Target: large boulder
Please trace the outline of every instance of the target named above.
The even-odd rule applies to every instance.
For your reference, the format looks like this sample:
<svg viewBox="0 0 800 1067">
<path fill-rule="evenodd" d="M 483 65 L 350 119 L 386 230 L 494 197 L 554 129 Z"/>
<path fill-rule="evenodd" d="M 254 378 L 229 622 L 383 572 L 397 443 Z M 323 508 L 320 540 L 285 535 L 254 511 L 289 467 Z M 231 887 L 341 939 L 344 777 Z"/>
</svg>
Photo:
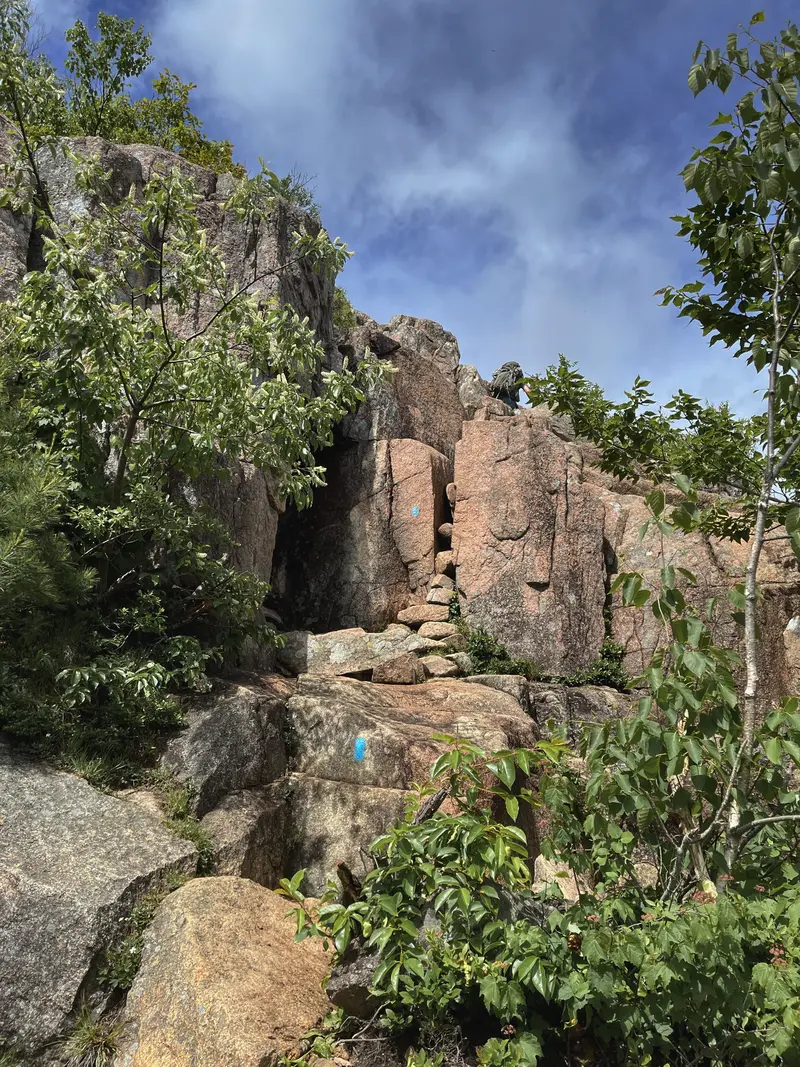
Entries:
<svg viewBox="0 0 800 1067">
<path fill-rule="evenodd" d="M 294 943 L 295 924 L 287 915 L 287 901 L 270 891 L 242 878 L 217 877 L 198 880 L 173 893 L 161 906 L 146 934 L 141 966 L 127 999 L 117 1067 L 277 1067 L 284 1055 L 298 1054 L 303 1034 L 319 1022 L 330 1006 L 321 984 L 331 964 L 318 939 Z"/>
<path fill-rule="evenodd" d="M 446 458 L 424 443 L 406 438 L 352 443 L 343 442 L 319 460 L 328 468 L 327 485 L 316 492 L 314 506 L 307 512 L 289 512 L 280 526 L 273 581 L 281 614 L 291 625 L 319 631 L 356 627 L 378 630 L 392 622 L 413 596 L 423 599 L 434 575 L 439 526 L 443 522 L 444 490 L 448 477 Z"/>
<path fill-rule="evenodd" d="M 309 674 L 334 676 L 363 675 L 402 655 L 427 649 L 432 642 L 415 634 L 407 626 L 392 624 L 382 632 L 370 633 L 358 627 L 318 634 L 302 631 L 282 635 L 284 643 L 277 653 L 280 664 L 294 675 Z"/>
<path fill-rule="evenodd" d="M 194 786 L 197 813 L 204 816 L 227 794 L 264 786 L 283 775 L 287 768 L 285 737 L 286 703 L 293 690 L 292 682 L 275 675 L 260 675 L 257 679 L 217 683 L 211 694 L 194 696 L 186 701 L 185 727 L 171 738 L 161 759 L 161 766 L 180 780 Z"/>
<path fill-rule="evenodd" d="M 198 856 L 193 846 L 168 832 L 156 817 L 126 801 L 99 793 L 83 780 L 25 760 L 6 747 L 0 745 L 0 1047 L 17 1043 L 31 1055 L 41 1051 L 68 1028 L 80 996 L 92 997 L 96 990 L 96 969 L 104 950 L 118 936 L 135 900 L 173 875 L 194 873 Z"/>
<path fill-rule="evenodd" d="M 350 679 L 307 675 L 298 679 L 297 690 L 287 706 L 297 745 L 289 798 L 293 841 L 288 860 L 289 869 L 307 868 L 306 892 L 318 893 L 335 873 L 337 862 L 344 861 L 355 871 L 363 869 L 363 853 L 370 841 L 402 815 L 411 785 L 427 780 L 431 764 L 446 746 L 434 736 L 440 734 L 469 738 L 488 751 L 534 744 L 534 723 L 510 694 L 449 679 L 408 687 L 372 684 Z"/>
<path fill-rule="evenodd" d="M 514 416 L 487 409 L 486 418 L 465 423 L 463 436 L 456 448 L 455 475 L 456 497 L 452 541 L 459 590 L 463 596 L 462 609 L 472 626 L 484 628 L 503 643 L 513 656 L 529 658 L 545 673 L 563 676 L 589 664 L 597 655 L 605 635 L 604 613 L 606 572 L 603 543 L 604 508 L 582 481 L 583 458 L 577 447 L 554 436 L 547 417 L 523 411 Z"/>
</svg>

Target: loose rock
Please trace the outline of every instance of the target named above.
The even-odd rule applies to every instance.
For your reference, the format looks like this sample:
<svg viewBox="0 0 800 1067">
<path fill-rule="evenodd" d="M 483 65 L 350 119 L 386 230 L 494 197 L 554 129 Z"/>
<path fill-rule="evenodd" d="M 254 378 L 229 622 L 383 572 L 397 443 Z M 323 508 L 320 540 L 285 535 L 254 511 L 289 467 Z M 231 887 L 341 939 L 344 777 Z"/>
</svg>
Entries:
<svg viewBox="0 0 800 1067">
<path fill-rule="evenodd" d="M 418 626 L 427 622 L 446 622 L 449 615 L 449 605 L 427 604 L 422 605 L 413 605 L 405 609 L 398 614 L 398 620 L 411 626 Z"/>
<path fill-rule="evenodd" d="M 373 670 L 372 681 L 377 684 L 411 685 L 420 683 L 425 680 L 425 672 L 420 660 L 411 654 L 404 654 L 393 659 L 380 664 Z"/>
<path fill-rule="evenodd" d="M 434 678 L 449 678 L 458 677 L 461 673 L 460 667 L 450 659 L 443 656 L 430 655 L 422 658 L 420 661 L 429 677 Z"/>
</svg>

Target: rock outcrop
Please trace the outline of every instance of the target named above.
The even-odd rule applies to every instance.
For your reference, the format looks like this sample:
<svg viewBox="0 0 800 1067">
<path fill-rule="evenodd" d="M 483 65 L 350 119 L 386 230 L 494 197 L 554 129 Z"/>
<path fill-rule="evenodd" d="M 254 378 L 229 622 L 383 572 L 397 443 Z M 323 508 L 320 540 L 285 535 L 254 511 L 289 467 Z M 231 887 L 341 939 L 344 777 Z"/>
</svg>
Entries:
<svg viewBox="0 0 800 1067">
<path fill-rule="evenodd" d="M 162 768 L 193 787 L 197 813 L 203 816 L 227 795 L 264 786 L 282 776 L 288 767 L 284 741 L 286 703 L 294 686 L 284 678 L 271 675 L 259 675 L 257 681 L 218 683 L 213 693 L 187 699 L 185 710 L 186 726 L 169 741 L 161 761 Z"/>
<path fill-rule="evenodd" d="M 141 968 L 127 999 L 118 1067 L 221 1067 L 228 1064 L 240 1067 L 277 1067 L 284 1055 L 298 1054 L 302 1035 L 320 1021 L 330 1006 L 321 984 L 330 966 L 330 958 L 316 939 L 294 944 L 295 925 L 287 915 L 287 900 L 243 878 L 216 877 L 196 880 L 171 895 L 160 907 L 146 935 Z"/>
<path fill-rule="evenodd" d="M 82 997 L 99 1000 L 96 971 L 104 951 L 119 934 L 132 906 L 141 895 L 160 886 L 169 876 L 194 873 L 198 856 L 193 846 L 168 832 L 156 818 L 131 803 L 99 793 L 80 778 L 28 762 L 0 744 L 0 1045 L 18 1043 L 28 1054 L 40 1053 L 67 1029 Z"/>
<path fill-rule="evenodd" d="M 339 860 L 360 871 L 366 845 L 402 814 L 410 786 L 426 781 L 431 763 L 444 747 L 433 735 L 442 734 L 469 738 L 487 750 L 533 744 L 533 722 L 510 695 L 484 687 L 469 686 L 457 681 L 437 681 L 415 686 L 375 685 L 351 679 L 303 675 L 287 707 L 296 745 L 290 787 L 290 806 L 294 840 L 287 867 L 307 869 L 306 892 L 317 893 L 334 874 Z"/>
<path fill-rule="evenodd" d="M 496 412 L 489 410 L 487 419 L 467 422 L 456 449 L 455 478 L 456 491 L 452 539 L 457 586 L 462 596 L 462 610 L 472 625 L 482 627 L 501 641 L 512 655 L 531 659 L 546 674 L 563 675 L 590 664 L 598 653 L 604 637 L 605 570 L 603 544 L 603 507 L 582 480 L 583 461 L 579 450 L 553 435 L 547 419 L 524 411 L 512 417 L 501 404 Z"/>
</svg>

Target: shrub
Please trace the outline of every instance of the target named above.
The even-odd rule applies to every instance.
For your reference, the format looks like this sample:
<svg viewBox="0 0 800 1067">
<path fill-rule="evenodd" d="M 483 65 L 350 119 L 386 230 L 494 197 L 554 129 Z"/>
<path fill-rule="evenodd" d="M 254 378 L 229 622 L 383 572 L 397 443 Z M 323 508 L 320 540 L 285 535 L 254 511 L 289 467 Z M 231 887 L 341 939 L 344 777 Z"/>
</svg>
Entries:
<svg viewBox="0 0 800 1067">
<path fill-rule="evenodd" d="M 435 762 L 423 797 L 444 787 L 456 804 L 458 815 L 436 814 L 417 825 L 410 815 L 371 846 L 375 867 L 365 878 L 361 898 L 347 906 L 337 903 L 331 887 L 317 914 L 309 911 L 300 888 L 302 873 L 281 883 L 281 891 L 298 902 L 298 939 L 318 935 L 333 943 L 337 958 L 354 950 L 378 953 L 371 986 L 379 1004 L 377 1033 L 398 1034 L 415 1049 L 415 1064 L 437 1055 L 435 1034 L 454 1026 L 482 1066 L 593 1063 L 614 1067 L 685 1065 L 744 1067 L 756 1062 L 796 1065 L 800 1036 L 800 896 L 796 872 L 791 863 L 764 875 L 766 886 L 733 877 L 724 893 L 696 886 L 666 898 L 659 892 L 670 879 L 670 856 L 659 871 L 663 880 L 648 889 L 625 863 L 641 842 L 637 819 L 584 795 L 585 828 L 592 834 L 598 879 L 592 883 L 584 877 L 579 902 L 550 901 L 531 892 L 527 837 L 516 821 L 531 793 L 514 794 L 517 774 L 533 771 L 544 778 L 565 774 L 564 749 L 554 744 L 488 756 L 471 744 L 450 740 L 453 747 Z M 558 834 L 548 842 L 563 860 L 573 861 L 576 842 L 558 849 Z M 502 799 L 510 822 L 502 825 L 489 807 Z M 646 823 L 647 807 L 633 808 Z M 486 788 L 487 771 L 496 783 Z"/>
</svg>

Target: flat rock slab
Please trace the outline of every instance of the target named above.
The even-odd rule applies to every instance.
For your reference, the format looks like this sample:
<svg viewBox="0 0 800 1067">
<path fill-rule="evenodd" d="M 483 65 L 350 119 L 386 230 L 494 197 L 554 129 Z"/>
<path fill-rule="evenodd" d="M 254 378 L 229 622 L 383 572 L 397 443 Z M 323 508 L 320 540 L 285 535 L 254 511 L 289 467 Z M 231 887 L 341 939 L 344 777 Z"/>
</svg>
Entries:
<svg viewBox="0 0 800 1067">
<path fill-rule="evenodd" d="M 428 646 L 425 639 L 410 631 L 407 626 L 392 625 L 379 633 L 369 633 L 360 627 L 319 634 L 297 631 L 283 635 L 284 647 L 278 651 L 278 659 L 282 666 L 293 674 L 316 674 L 330 676 L 340 676 L 366 673 L 382 663 L 395 659 L 402 654 L 425 650 Z"/>
<path fill-rule="evenodd" d="M 295 922 L 287 916 L 287 900 L 241 877 L 200 878 L 172 894 L 160 907 L 146 935 L 141 967 L 126 1002 L 122 1045 L 117 1067 L 262 1067 L 279 1064 L 282 1055 L 297 1055 L 304 1032 L 316 1025 L 331 1006 L 320 985 L 332 964 L 317 938 L 294 944 Z"/>
<path fill-rule="evenodd" d="M 426 604 L 414 605 L 402 610 L 398 615 L 398 621 L 411 626 L 418 626 L 428 622 L 447 622 L 449 615 L 449 603 L 443 605 L 427 603 Z"/>
<path fill-rule="evenodd" d="M 156 817 L 136 805 L 98 792 L 82 779 L 24 760 L 5 746 L 0 746 L 0 1044 L 17 1042 L 32 1054 L 61 1034 L 68 1025 L 79 991 L 92 992 L 85 984 L 103 949 L 120 933 L 120 922 L 127 916 L 135 899 L 155 886 L 169 873 L 193 874 L 198 856 L 192 844 L 169 833 Z"/>
</svg>

